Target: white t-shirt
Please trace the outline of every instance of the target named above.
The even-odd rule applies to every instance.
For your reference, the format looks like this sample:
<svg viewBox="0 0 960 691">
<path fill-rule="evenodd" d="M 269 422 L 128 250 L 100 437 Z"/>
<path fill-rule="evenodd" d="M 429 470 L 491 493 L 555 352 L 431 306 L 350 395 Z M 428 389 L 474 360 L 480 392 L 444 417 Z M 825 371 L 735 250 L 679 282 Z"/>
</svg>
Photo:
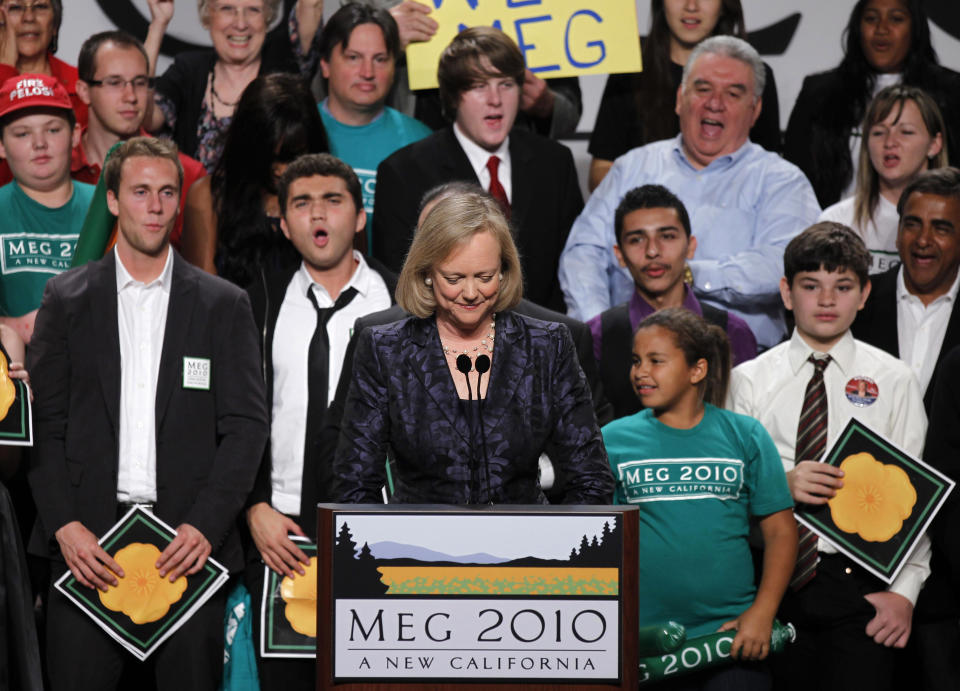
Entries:
<svg viewBox="0 0 960 691">
<path fill-rule="evenodd" d="M 872 220 L 868 220 L 864 226 L 854 224 L 854 197 L 849 197 L 829 207 L 822 212 L 818 221 L 831 221 L 847 225 L 860 235 L 871 254 L 870 274 L 881 273 L 900 264 L 900 259 L 895 246 L 899 220 L 896 206 L 880 195 Z"/>
</svg>

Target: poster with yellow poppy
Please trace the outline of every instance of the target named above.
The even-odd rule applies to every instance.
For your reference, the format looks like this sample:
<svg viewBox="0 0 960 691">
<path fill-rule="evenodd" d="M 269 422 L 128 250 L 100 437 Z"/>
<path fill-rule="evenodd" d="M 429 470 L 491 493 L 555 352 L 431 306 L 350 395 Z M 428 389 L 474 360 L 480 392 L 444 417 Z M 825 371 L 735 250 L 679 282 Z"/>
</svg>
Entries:
<svg viewBox="0 0 960 691">
<path fill-rule="evenodd" d="M 843 469 L 843 486 L 824 506 L 799 505 L 795 513 L 798 520 L 835 546 L 841 552 L 887 583 L 892 583 L 916 544 L 954 487 L 954 482 L 936 469 L 900 449 L 856 419 L 851 420 L 824 457 L 824 462 Z"/>
<path fill-rule="evenodd" d="M 182 576 L 171 583 L 168 578 L 161 578 L 155 564 L 161 552 L 176 537 L 176 531 L 143 507 L 133 508 L 99 540 L 100 544 L 123 568 L 125 576 L 105 592 L 82 586 L 68 570 L 54 585 L 110 636 L 139 660 L 144 660 L 189 619 L 229 578 L 226 569 L 210 557 L 201 571 L 188 577 Z"/>
<path fill-rule="evenodd" d="M 27 446 L 33 446 L 31 405 L 29 388 L 22 380 L 9 377 L 9 359 L 4 351 L 0 356 L 0 445 Z"/>
<path fill-rule="evenodd" d="M 280 575 L 264 565 L 264 584 L 261 611 L 260 649 L 262 657 L 303 658 L 315 658 L 317 641 L 317 596 L 318 574 L 317 545 L 305 538 L 291 535 L 291 538 L 309 558 L 309 563 L 304 569 L 304 575 L 297 574 L 292 578 Z"/>
</svg>

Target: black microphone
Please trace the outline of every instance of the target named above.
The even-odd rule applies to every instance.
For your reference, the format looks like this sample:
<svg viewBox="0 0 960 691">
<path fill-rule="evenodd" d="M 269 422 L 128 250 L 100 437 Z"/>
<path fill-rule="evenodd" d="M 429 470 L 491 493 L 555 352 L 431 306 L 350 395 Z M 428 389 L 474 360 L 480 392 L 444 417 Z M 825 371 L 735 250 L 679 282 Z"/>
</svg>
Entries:
<svg viewBox="0 0 960 691">
<path fill-rule="evenodd" d="M 486 354 L 482 354 L 477 357 L 475 364 L 475 367 L 478 373 L 481 375 L 489 371 L 491 363 L 490 359 Z M 459 362 L 458 367 L 459 369 Z"/>
<path fill-rule="evenodd" d="M 472 405 L 472 391 L 469 377 L 469 373 L 473 368 L 473 364 L 469 356 L 464 353 L 459 355 L 456 360 L 456 364 L 458 371 L 464 374 L 468 390 L 468 405 Z M 476 504 L 476 477 L 475 466 L 476 462 L 473 444 L 473 436 L 471 433 L 470 438 L 470 464 L 469 503 Z M 479 396 L 479 386 L 478 388 L 478 398 Z"/>
<path fill-rule="evenodd" d="M 487 450 L 483 417 L 484 400 L 481 396 L 481 382 L 483 374 L 490 370 L 491 360 L 486 354 L 481 354 L 476 358 L 475 367 L 478 373 L 478 401 L 480 416 L 480 423 L 481 439 L 483 455 L 486 492 L 488 503 L 493 504 L 490 479 L 489 458 Z"/>
</svg>

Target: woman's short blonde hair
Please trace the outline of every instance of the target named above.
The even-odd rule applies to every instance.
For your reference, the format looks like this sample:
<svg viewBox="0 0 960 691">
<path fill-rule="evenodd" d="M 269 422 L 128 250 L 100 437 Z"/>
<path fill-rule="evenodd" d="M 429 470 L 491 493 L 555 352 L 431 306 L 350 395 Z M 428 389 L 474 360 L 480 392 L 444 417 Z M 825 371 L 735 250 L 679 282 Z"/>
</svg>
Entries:
<svg viewBox="0 0 960 691">
<path fill-rule="evenodd" d="M 281 5 L 281 0 L 262 0 L 264 15 L 264 20 L 268 31 L 276 17 Z M 209 29 L 210 21 L 210 15 L 214 4 L 219 0 L 197 0 L 199 18 L 203 27 Z"/>
<path fill-rule="evenodd" d="M 436 309 L 436 300 L 433 287 L 426 283 L 437 264 L 441 263 L 454 251 L 477 233 L 489 231 L 497 241 L 500 250 L 502 278 L 494 309 L 499 312 L 513 307 L 521 300 L 523 279 L 518 252 L 507 221 L 498 203 L 487 194 L 466 192 L 443 197 L 433 206 L 416 232 L 398 280 L 396 296 L 398 304 L 409 313 L 422 318 L 432 316 Z"/>
</svg>

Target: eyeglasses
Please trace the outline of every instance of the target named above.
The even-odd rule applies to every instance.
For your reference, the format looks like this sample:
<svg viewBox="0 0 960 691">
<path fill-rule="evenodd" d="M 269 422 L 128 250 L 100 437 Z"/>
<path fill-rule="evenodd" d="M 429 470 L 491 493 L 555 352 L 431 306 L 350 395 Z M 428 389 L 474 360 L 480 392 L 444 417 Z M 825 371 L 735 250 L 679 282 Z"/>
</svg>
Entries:
<svg viewBox="0 0 960 691">
<path fill-rule="evenodd" d="M 113 91 L 121 91 L 129 84 L 136 90 L 143 90 L 154 87 L 155 81 L 154 77 L 139 76 L 126 80 L 118 76 L 111 76 L 101 80 L 87 80 L 87 84 L 93 87 L 101 87 Z"/>
<path fill-rule="evenodd" d="M 226 16 L 232 21 L 236 20 L 238 16 L 242 15 L 245 21 L 257 20 L 263 17 L 263 7 L 239 7 L 228 4 L 218 4 L 214 6 L 214 11 L 219 14 Z"/>
<path fill-rule="evenodd" d="M 17 2 L 11 2 L 5 6 L 5 10 L 8 15 L 12 17 L 18 18 L 31 11 L 35 15 L 45 15 L 52 14 L 52 5 L 48 2 L 21 3 Z"/>
</svg>

